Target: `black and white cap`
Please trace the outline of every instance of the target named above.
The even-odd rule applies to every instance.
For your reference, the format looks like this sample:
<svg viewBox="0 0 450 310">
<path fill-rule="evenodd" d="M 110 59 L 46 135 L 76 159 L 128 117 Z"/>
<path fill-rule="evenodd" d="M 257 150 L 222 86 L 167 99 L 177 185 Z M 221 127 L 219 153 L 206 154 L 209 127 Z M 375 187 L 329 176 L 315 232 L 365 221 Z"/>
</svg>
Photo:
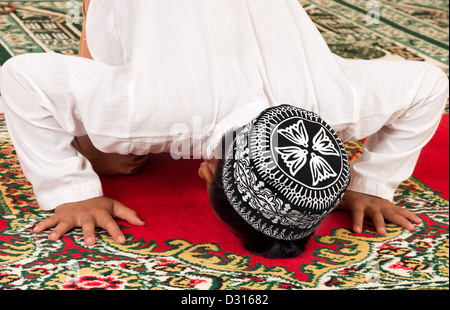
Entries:
<svg viewBox="0 0 450 310">
<path fill-rule="evenodd" d="M 344 144 L 330 126 L 315 113 L 288 105 L 267 108 L 255 119 L 239 131 L 226 153 L 223 175 L 224 190 L 230 203 L 240 216 L 255 229 L 273 238 L 283 240 L 297 240 L 312 234 L 327 214 L 337 206 L 349 184 L 350 178 L 350 166 Z"/>
</svg>

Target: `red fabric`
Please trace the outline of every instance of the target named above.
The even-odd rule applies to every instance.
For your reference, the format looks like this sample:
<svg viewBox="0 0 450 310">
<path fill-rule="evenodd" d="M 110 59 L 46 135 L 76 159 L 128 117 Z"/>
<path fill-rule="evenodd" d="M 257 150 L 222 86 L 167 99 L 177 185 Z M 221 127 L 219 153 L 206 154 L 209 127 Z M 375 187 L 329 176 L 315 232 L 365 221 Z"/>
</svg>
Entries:
<svg viewBox="0 0 450 310">
<path fill-rule="evenodd" d="M 441 196 L 449 200 L 449 114 L 444 114 L 436 133 L 432 139 L 423 149 L 419 158 L 419 160 L 413 173 L 414 176 L 434 190 L 442 192 Z"/>
<path fill-rule="evenodd" d="M 212 243 L 218 245 L 221 253 L 231 252 L 243 256 L 251 256 L 252 265 L 260 262 L 268 266 L 281 265 L 287 268 L 292 267 L 298 271 L 299 259 L 267 259 L 252 255 L 242 247 L 239 240 L 214 214 L 210 206 L 206 191 L 206 184 L 198 177 L 197 170 L 202 160 L 173 160 L 168 154 L 154 156 L 144 168 L 137 174 L 133 176 L 107 177 L 102 178 L 105 196 L 115 199 L 135 210 L 146 223 L 146 227 L 135 227 L 123 221 L 118 222 L 125 227 L 122 232 L 133 235 L 136 240 L 143 238 L 148 242 L 154 241 L 160 246 L 160 250 L 168 249 L 164 242 L 173 239 L 182 239 L 194 244 L 203 243 Z M 347 213 L 341 211 L 327 218 L 323 225 L 315 232 L 327 235 L 330 229 L 338 227 L 345 227 L 350 228 L 350 218 Z M 308 243 L 308 251 L 300 259 L 311 263 L 313 258 L 310 250 L 318 246 L 313 241 Z"/>
<path fill-rule="evenodd" d="M 218 245 L 223 253 L 231 252 L 243 256 L 250 255 L 252 264 L 260 262 L 267 266 L 282 265 L 298 273 L 299 263 L 313 263 L 314 255 L 314 249 L 318 247 L 316 240 L 311 240 L 307 245 L 306 251 L 301 257 L 293 259 L 266 259 L 252 255 L 243 249 L 239 241 L 227 227 L 219 220 L 215 216 L 209 204 L 204 181 L 198 177 L 197 170 L 202 160 L 174 160 L 167 154 L 153 156 L 145 167 L 137 174 L 133 176 L 107 177 L 102 178 L 105 196 L 115 199 L 136 210 L 138 214 L 146 223 L 146 227 L 134 227 L 123 221 L 118 222 L 124 226 L 124 233 L 133 235 L 135 239 L 144 238 L 147 242 L 155 241 L 163 251 L 166 247 L 165 242 L 171 239 L 182 239 L 192 243 L 213 243 Z M 436 135 L 423 151 L 413 175 L 434 189 L 441 191 L 448 200 L 448 160 L 449 156 L 448 147 L 449 138 L 448 133 L 448 115 L 445 115 Z M 350 214 L 344 211 L 335 211 L 326 218 L 314 234 L 328 235 L 333 228 L 346 228 L 351 229 L 351 221 Z M 299 277 L 308 276 L 299 272 Z"/>
</svg>

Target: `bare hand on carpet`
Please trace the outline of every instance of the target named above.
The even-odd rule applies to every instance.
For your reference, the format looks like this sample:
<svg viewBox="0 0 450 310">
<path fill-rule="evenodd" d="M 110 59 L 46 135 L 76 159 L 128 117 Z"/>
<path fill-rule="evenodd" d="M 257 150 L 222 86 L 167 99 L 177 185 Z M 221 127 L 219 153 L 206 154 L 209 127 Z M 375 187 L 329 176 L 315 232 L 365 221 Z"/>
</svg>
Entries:
<svg viewBox="0 0 450 310">
<path fill-rule="evenodd" d="M 55 227 L 49 236 L 49 240 L 55 241 L 68 231 L 76 227 L 82 227 L 83 230 L 84 242 L 86 246 L 91 246 L 95 244 L 95 228 L 100 227 L 106 230 L 116 242 L 122 244 L 126 240 L 117 223 L 114 218 L 124 219 L 132 225 L 143 226 L 146 224 L 137 215 L 135 211 L 126 207 L 120 202 L 104 197 L 98 197 L 83 201 L 64 204 L 57 207 L 54 214 L 50 217 L 39 223 L 34 228 L 32 232 L 39 233 L 51 227 Z"/>
<path fill-rule="evenodd" d="M 419 224 L 422 222 L 420 218 L 412 212 L 402 208 L 385 199 L 353 191 L 347 191 L 343 197 L 341 207 L 351 212 L 353 223 L 353 231 L 356 233 L 361 233 L 362 231 L 364 217 L 368 217 L 371 218 L 376 228 L 378 234 L 382 235 L 386 235 L 385 219 L 392 223 L 397 224 L 411 231 L 415 229 L 415 227 L 410 221 Z"/>
</svg>

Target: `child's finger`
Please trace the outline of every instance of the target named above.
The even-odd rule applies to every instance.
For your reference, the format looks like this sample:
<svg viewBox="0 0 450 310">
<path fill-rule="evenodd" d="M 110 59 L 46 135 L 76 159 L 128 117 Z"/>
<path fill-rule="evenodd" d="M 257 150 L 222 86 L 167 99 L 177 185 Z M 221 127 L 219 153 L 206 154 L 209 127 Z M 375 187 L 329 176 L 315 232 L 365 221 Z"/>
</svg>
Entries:
<svg viewBox="0 0 450 310">
<path fill-rule="evenodd" d="M 138 226 L 144 226 L 145 222 L 141 219 L 139 217 L 135 211 L 127 207 L 121 203 L 117 201 L 114 201 L 114 216 L 117 218 L 124 220 L 133 225 Z"/>
<path fill-rule="evenodd" d="M 86 246 L 91 246 L 95 244 L 95 222 L 93 219 L 89 218 L 82 220 L 82 228 L 83 232 L 84 242 Z"/>
<path fill-rule="evenodd" d="M 59 238 L 67 232 L 75 227 L 71 221 L 65 221 L 63 220 L 56 226 L 50 234 L 49 236 L 49 240 L 54 241 L 58 240 Z"/>
<path fill-rule="evenodd" d="M 364 212 L 362 209 L 356 208 L 352 210 L 351 211 L 353 226 L 353 231 L 356 233 L 360 233 L 362 232 L 362 228 L 364 217 Z"/>
<path fill-rule="evenodd" d="M 406 218 L 398 213 L 393 211 L 386 214 L 384 216 L 386 219 L 387 220 L 393 223 L 401 226 L 411 231 L 415 229 L 415 226 Z"/>
<path fill-rule="evenodd" d="M 55 215 L 53 215 L 48 218 L 40 222 L 33 228 L 33 232 L 35 233 L 39 233 L 49 228 L 54 227 L 59 223 L 59 218 Z"/>
<path fill-rule="evenodd" d="M 412 212 L 401 207 L 396 205 L 395 208 L 395 212 L 396 212 L 405 218 L 417 224 L 421 224 L 422 223 L 422 219 Z M 403 227 L 408 228 L 406 227 L 402 225 Z"/>
<path fill-rule="evenodd" d="M 386 233 L 386 230 L 385 226 L 384 217 L 382 213 L 380 212 L 374 212 L 371 216 L 372 220 L 374 224 L 378 234 L 383 235 L 387 234 Z"/>
<path fill-rule="evenodd" d="M 125 238 L 123 234 L 115 220 L 111 217 L 111 218 L 107 220 L 103 223 L 100 226 L 107 231 L 116 242 L 120 244 L 124 243 L 126 239 Z"/>
</svg>

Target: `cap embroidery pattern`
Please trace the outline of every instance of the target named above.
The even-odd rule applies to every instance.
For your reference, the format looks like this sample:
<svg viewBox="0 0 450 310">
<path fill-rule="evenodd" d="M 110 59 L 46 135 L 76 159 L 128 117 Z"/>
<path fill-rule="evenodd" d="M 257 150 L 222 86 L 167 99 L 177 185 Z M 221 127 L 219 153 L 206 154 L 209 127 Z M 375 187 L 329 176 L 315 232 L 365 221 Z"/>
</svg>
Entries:
<svg viewBox="0 0 450 310">
<path fill-rule="evenodd" d="M 290 240 L 300 239 L 312 233 L 324 218 L 340 201 L 350 180 L 349 164 L 344 145 L 337 135 L 317 114 L 293 106 L 283 105 L 265 110 L 260 116 L 241 130 L 228 150 L 224 166 L 223 179 L 225 192 L 232 206 L 251 226 L 267 235 L 277 239 Z"/>
</svg>

